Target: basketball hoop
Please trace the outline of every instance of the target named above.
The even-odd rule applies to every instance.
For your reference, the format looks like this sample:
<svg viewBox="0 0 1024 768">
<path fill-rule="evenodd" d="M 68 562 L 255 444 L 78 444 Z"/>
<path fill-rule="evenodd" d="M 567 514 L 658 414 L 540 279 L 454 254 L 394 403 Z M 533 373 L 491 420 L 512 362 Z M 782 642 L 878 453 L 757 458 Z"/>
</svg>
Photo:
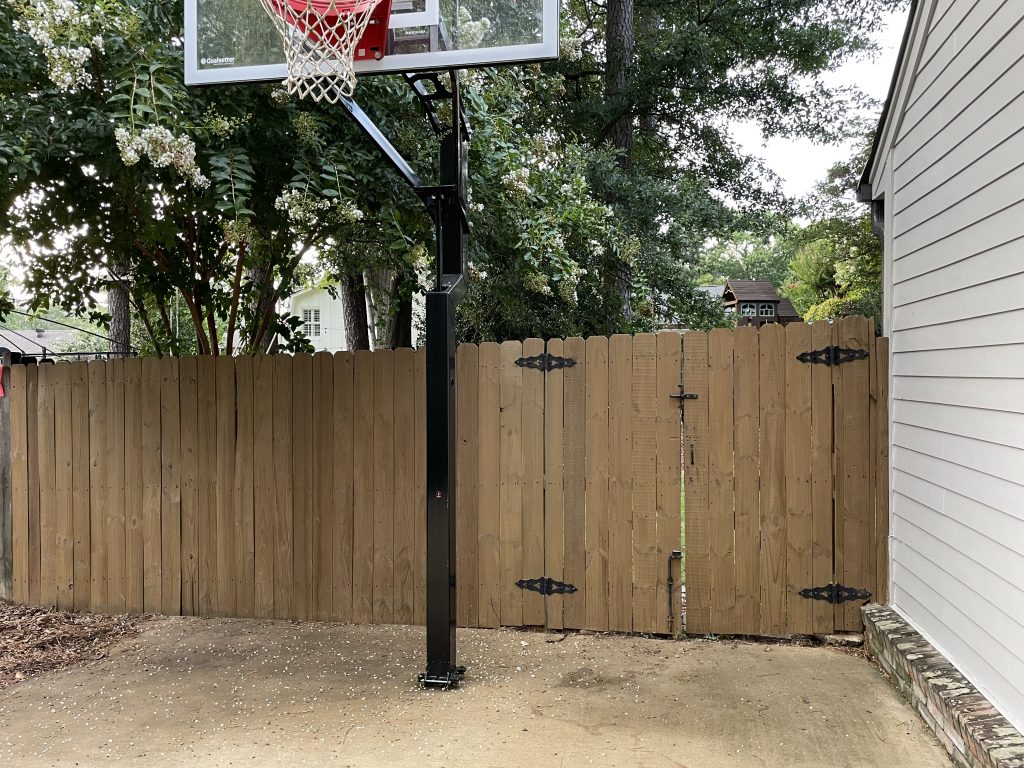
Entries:
<svg viewBox="0 0 1024 768">
<path fill-rule="evenodd" d="M 355 61 L 382 58 L 385 50 L 391 0 L 261 0 L 282 38 L 288 73 L 285 84 L 289 93 L 331 103 L 352 95 L 356 84 Z"/>
</svg>

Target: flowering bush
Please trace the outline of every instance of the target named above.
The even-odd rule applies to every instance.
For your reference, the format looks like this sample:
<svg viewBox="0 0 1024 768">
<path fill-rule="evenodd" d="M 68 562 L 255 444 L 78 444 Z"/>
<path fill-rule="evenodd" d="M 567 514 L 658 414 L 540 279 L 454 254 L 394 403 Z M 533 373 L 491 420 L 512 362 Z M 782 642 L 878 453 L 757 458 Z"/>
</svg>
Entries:
<svg viewBox="0 0 1024 768">
<path fill-rule="evenodd" d="M 137 134 L 122 126 L 115 129 L 115 137 L 123 162 L 129 166 L 137 165 L 142 156 L 147 156 L 156 168 L 172 167 L 196 188 L 203 189 L 209 186 L 209 179 L 202 174 L 196 161 L 196 147 L 191 138 L 185 135 L 175 136 L 169 129 L 159 126 L 148 126 Z"/>
<path fill-rule="evenodd" d="M 61 91 L 69 91 L 92 83 L 92 75 L 87 69 L 94 51 L 104 53 L 103 37 L 97 33 L 99 24 L 88 7 L 69 0 L 29 0 L 18 7 L 21 13 L 21 19 L 14 22 L 15 29 L 24 30 L 43 51 L 47 61 L 49 78 Z"/>
</svg>

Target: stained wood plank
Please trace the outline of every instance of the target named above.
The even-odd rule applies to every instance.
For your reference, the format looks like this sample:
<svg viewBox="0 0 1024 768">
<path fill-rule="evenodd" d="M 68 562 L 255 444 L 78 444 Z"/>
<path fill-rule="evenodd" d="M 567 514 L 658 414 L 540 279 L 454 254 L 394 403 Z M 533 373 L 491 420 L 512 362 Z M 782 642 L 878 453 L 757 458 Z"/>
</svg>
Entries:
<svg viewBox="0 0 1024 768">
<path fill-rule="evenodd" d="M 160 433 L 161 477 L 161 597 L 162 613 L 166 615 L 178 615 L 181 611 L 181 502 L 180 435 L 181 427 L 178 360 L 167 357 L 160 360 L 160 412 L 161 416 Z"/>
<path fill-rule="evenodd" d="M 124 495 L 126 520 L 125 545 L 126 577 L 126 608 L 129 613 L 138 614 L 144 612 L 144 590 L 145 578 L 144 561 L 143 499 L 145 475 L 143 471 L 143 421 L 146 417 L 142 397 L 142 360 L 138 358 L 125 359 L 125 475 L 134 481 L 126 483 Z"/>
<path fill-rule="evenodd" d="M 525 578 L 534 578 L 545 575 L 544 474 L 544 432 L 545 410 L 544 396 L 546 373 L 533 369 L 522 369 L 522 442 L 523 464 L 522 499 L 522 573 Z M 523 591 L 523 624 L 530 626 L 544 626 L 546 597 L 531 591 Z M 523 344 L 523 357 L 529 357 L 544 354 L 546 345 L 542 339 L 526 339 Z"/>
<path fill-rule="evenodd" d="M 669 561 L 672 551 L 681 550 L 681 425 L 680 402 L 671 396 L 679 393 L 682 380 L 681 336 L 673 332 L 658 334 L 656 341 L 657 362 L 656 379 L 656 553 L 655 562 L 667 569 L 672 567 L 674 583 L 671 595 L 668 591 L 667 580 L 658 579 L 655 599 L 656 615 L 653 632 L 669 634 L 679 629 L 680 603 L 678 589 L 681 582 L 681 572 L 679 560 Z"/>
<path fill-rule="evenodd" d="M 253 501 L 255 548 L 254 555 L 254 616 L 269 618 L 274 616 L 275 513 L 276 503 L 273 419 L 272 402 L 278 395 L 274 385 L 274 357 L 260 354 L 253 359 L 253 405 L 254 413 L 253 480 L 254 488 Z"/>
<path fill-rule="evenodd" d="M 608 417 L 608 338 L 592 337 L 586 340 L 586 533 L 586 628 L 605 632 L 609 627 L 608 584 L 609 580 L 609 523 L 608 502 L 609 440 Z"/>
<path fill-rule="evenodd" d="M 12 594 L 15 603 L 24 604 L 29 602 L 29 522 L 28 409 L 27 366 L 12 366 L 10 378 L 10 399 L 12 502 Z M 87 601 L 91 599 L 88 585 L 83 585 Z"/>
<path fill-rule="evenodd" d="M 607 387 L 608 407 L 607 508 L 608 630 L 628 632 L 633 630 L 633 537 L 634 527 L 633 500 L 633 477 L 639 471 L 642 475 L 637 479 L 653 481 L 653 467 L 648 467 L 651 477 L 633 461 L 633 424 L 638 403 L 634 400 L 632 391 L 634 375 L 633 337 L 617 333 L 608 340 L 608 372 Z M 651 605 L 638 606 L 641 619 L 647 621 Z M 642 372 L 653 383 L 653 373 L 647 365 Z"/>
<path fill-rule="evenodd" d="M 237 587 L 234 569 L 235 552 L 234 479 L 235 465 L 236 417 L 235 371 L 233 358 L 222 356 L 216 359 L 216 465 L 217 469 L 216 490 L 216 559 L 217 585 L 215 615 L 235 616 Z"/>
<path fill-rule="evenodd" d="M 161 505 L 161 366 L 158 358 L 146 358 L 141 361 L 141 457 L 143 564 L 143 606 L 146 613 L 160 613 L 163 602 L 163 580 L 161 570 L 162 538 Z"/>
<path fill-rule="evenodd" d="M 354 360 L 352 353 L 345 352 L 334 355 L 333 388 L 333 452 L 334 456 L 333 479 L 334 551 L 333 565 L 332 612 L 335 621 L 352 622 L 352 557 L 353 535 L 353 462 L 354 435 L 353 406 L 354 384 L 353 380 Z"/>
<path fill-rule="evenodd" d="M 97 361 L 89 364 L 89 445 L 90 479 L 90 609 L 96 611 L 105 610 L 107 606 L 106 585 L 107 580 L 105 514 L 107 478 L 106 473 L 106 404 L 105 368 L 109 363 Z M 27 386 L 30 394 L 30 430 L 34 420 L 35 409 L 32 385 L 37 370 L 33 367 L 28 370 Z M 32 495 L 33 455 L 29 453 L 29 510 L 32 510 Z M 35 603 L 36 595 L 31 599 Z"/>
<path fill-rule="evenodd" d="M 820 365 L 810 365 L 811 387 L 811 423 L 810 458 L 812 509 L 811 586 L 824 585 L 833 582 L 833 378 L 831 369 Z M 834 613 L 832 605 L 826 602 L 811 600 L 812 625 L 814 633 L 831 633 L 834 629 Z M 823 349 L 833 345 L 833 328 L 828 322 L 816 322 L 811 327 L 811 350 Z"/>
<path fill-rule="evenodd" d="M 124 359 L 114 359 L 107 364 L 107 404 L 108 408 L 107 429 L 108 473 L 107 506 L 107 525 L 108 609 L 118 613 L 126 611 L 125 568 L 125 531 L 126 525 L 124 505 L 125 474 L 124 437 Z"/>
<path fill-rule="evenodd" d="M 686 393 L 695 395 L 695 399 L 687 401 L 684 408 L 684 456 L 685 507 L 684 514 L 685 536 L 685 584 L 687 605 L 685 631 L 694 635 L 711 632 L 711 593 L 708 453 L 709 443 L 708 390 L 708 336 L 702 332 L 689 332 L 683 338 L 683 384 Z"/>
<path fill-rule="evenodd" d="M 810 326 L 802 323 L 792 323 L 785 328 L 785 505 L 787 550 L 786 561 L 786 629 L 788 633 L 810 634 L 814 631 L 811 601 L 799 595 L 800 590 L 812 585 L 813 539 L 811 452 L 812 400 L 811 366 L 798 360 L 797 355 L 812 349 L 812 334 Z"/>
<path fill-rule="evenodd" d="M 760 368 L 759 372 L 760 414 L 760 517 L 761 539 L 760 562 L 761 591 L 760 612 L 760 633 L 766 635 L 781 635 L 786 630 L 786 561 L 787 545 L 785 505 L 785 331 L 782 325 L 770 324 L 761 328 L 759 335 Z"/>
<path fill-rule="evenodd" d="M 353 595 L 353 618 L 356 623 L 369 623 L 373 622 L 374 536 L 374 476 L 373 472 L 374 452 L 374 411 L 375 399 L 373 354 L 368 351 L 356 351 L 354 358 L 354 474 Z"/>
<path fill-rule="evenodd" d="M 735 497 L 734 434 L 734 391 L 737 375 L 734 363 L 734 331 L 716 328 L 708 336 L 709 385 L 708 404 L 710 422 L 713 428 L 709 450 L 709 500 L 711 591 L 711 624 L 714 632 L 726 634 L 735 634 L 743 631 L 737 619 L 737 552 L 734 542 L 737 535 L 735 530 L 738 501 Z"/>
<path fill-rule="evenodd" d="M 425 601 L 426 589 L 425 585 L 426 579 L 426 356 L 424 347 L 416 350 L 414 357 L 415 395 L 415 436 L 416 458 L 415 495 L 415 560 L 414 575 L 415 595 L 414 618 L 416 624 L 421 625 L 425 624 L 426 608 Z"/>
<path fill-rule="evenodd" d="M 875 494 L 875 528 L 874 532 L 876 587 L 874 601 L 883 604 L 888 604 L 889 600 L 889 406 L 889 338 L 881 337 L 876 339 L 875 350 L 876 398 L 874 404 L 874 417 L 872 429 L 876 439 L 876 450 L 874 458 L 876 468 L 874 484 Z"/>
<path fill-rule="evenodd" d="M 373 593 L 373 623 L 393 623 L 394 619 L 394 424 L 394 353 L 390 350 L 376 350 L 373 357 L 374 402 L 373 435 Z"/>
<path fill-rule="evenodd" d="M 293 475 L 293 423 L 292 419 L 293 387 L 293 357 L 280 354 L 273 359 L 274 397 L 272 401 L 274 484 L 274 618 L 290 618 L 293 614 L 293 575 L 292 571 L 293 551 L 293 499 L 292 495 Z"/>
<path fill-rule="evenodd" d="M 459 626 L 472 627 L 478 626 L 479 611 L 478 602 L 479 585 L 478 534 L 478 449 L 479 381 L 478 377 L 479 351 L 475 344 L 463 344 L 458 347 L 456 355 L 457 407 L 457 470 L 456 525 L 457 619 Z"/>
<path fill-rule="evenodd" d="M 523 538 L 522 493 L 524 468 L 522 421 L 523 401 L 523 369 L 515 365 L 515 361 L 523 356 L 522 342 L 506 341 L 501 344 L 500 353 L 499 390 L 500 468 L 499 472 L 500 542 L 499 554 L 500 568 L 500 623 L 505 626 L 521 626 L 523 622 L 523 592 L 514 583 L 523 577 Z"/>
<path fill-rule="evenodd" d="M 216 358 L 201 355 L 196 361 L 197 377 L 197 418 L 198 498 L 197 519 L 198 541 L 198 598 L 197 608 L 199 615 L 209 616 L 216 615 L 219 594 L 217 560 L 218 547 L 217 528 L 218 468 L 219 463 L 218 442 L 217 373 Z M 277 463 L 275 477 L 288 473 L 291 463 Z M 284 395 L 280 386 L 274 389 L 282 398 Z M 276 539 L 280 545 L 280 533 Z"/>
<path fill-rule="evenodd" d="M 564 449 L 563 438 L 564 406 L 563 391 L 564 369 L 558 368 L 548 372 L 545 378 L 544 413 L 544 571 L 547 576 L 557 581 L 563 581 L 563 545 L 564 497 L 563 474 Z M 563 628 L 563 595 L 548 595 L 545 600 L 545 627 L 556 630 Z M 565 343 L 560 339 L 552 339 L 547 342 L 547 354 L 558 357 L 565 357 Z"/>
<path fill-rule="evenodd" d="M 236 433 L 234 463 L 234 514 L 235 530 L 233 567 L 236 583 L 235 615 L 250 617 L 254 615 L 255 573 L 254 486 L 253 473 L 254 427 L 253 359 L 248 356 L 235 357 L 236 411 Z"/>
<path fill-rule="evenodd" d="M 56 537 L 53 543 L 56 557 L 55 585 L 56 589 L 56 606 L 62 610 L 72 610 L 74 603 L 74 550 L 72 496 L 73 472 L 73 437 L 71 371 L 71 363 L 60 363 L 54 366 L 54 417 L 55 471 L 55 511 Z"/>
<path fill-rule="evenodd" d="M 38 372 L 38 385 L 36 431 L 38 450 L 39 514 L 39 605 L 50 607 L 57 604 L 57 589 L 56 580 L 57 558 L 56 545 L 57 533 L 55 413 L 54 394 L 57 369 L 55 365 L 41 365 Z"/>
<path fill-rule="evenodd" d="M 415 566 L 415 442 L 412 438 L 415 434 L 415 370 L 414 351 L 410 348 L 401 348 L 394 351 L 394 457 L 392 462 L 394 473 L 394 622 L 398 624 L 412 624 L 414 616 Z M 468 467 L 460 465 L 459 472 L 468 471 Z"/>
<path fill-rule="evenodd" d="M 292 494 L 293 498 L 292 579 L 293 619 L 308 620 L 314 618 L 312 592 L 312 563 L 313 533 L 312 522 L 313 448 L 312 406 L 313 388 L 313 361 L 311 355 L 303 353 L 294 355 L 293 362 L 292 418 Z"/>
<path fill-rule="evenodd" d="M 667 559 L 659 559 L 657 530 L 658 482 L 657 477 L 658 463 L 657 404 L 661 394 L 657 389 L 657 338 L 652 334 L 637 334 L 633 341 L 632 400 L 632 492 L 633 630 L 651 633 L 661 630 L 666 610 L 663 603 L 656 603 L 660 586 L 665 584 Z"/>
<path fill-rule="evenodd" d="M 88 362 L 76 362 L 71 364 L 72 410 L 72 488 L 73 546 L 74 559 L 73 568 L 74 589 L 73 608 L 79 611 L 88 610 L 90 599 L 91 565 L 90 550 L 90 512 L 89 497 L 90 485 L 89 462 L 89 405 Z"/>
<path fill-rule="evenodd" d="M 492 342 L 484 342 L 478 348 L 478 454 L 479 500 L 478 533 L 478 622 L 481 627 L 495 628 L 501 624 L 501 574 L 500 561 L 501 539 L 500 514 L 500 463 L 501 459 L 500 390 L 501 352 L 499 345 Z"/>
<path fill-rule="evenodd" d="M 842 382 L 842 402 L 837 404 L 842 422 L 842 442 L 838 444 L 838 474 L 841 478 L 836 499 L 836 525 L 842 525 L 842 550 L 837 547 L 836 576 L 842 575 L 841 583 L 874 592 L 875 563 L 875 545 L 871 539 L 873 510 L 873 496 L 869 484 L 869 384 L 870 364 L 868 360 L 859 360 L 836 367 Z M 868 349 L 874 338 L 872 322 L 862 317 L 849 317 L 837 321 L 837 344 L 843 348 Z M 862 627 L 859 602 L 850 601 L 836 606 L 837 629 L 856 631 Z"/>
<path fill-rule="evenodd" d="M 563 411 L 562 441 L 563 447 L 563 580 L 576 586 L 576 592 L 562 597 L 563 609 L 563 624 L 565 628 L 582 629 L 586 627 L 586 426 L 586 342 L 580 337 L 570 337 L 564 342 L 563 355 L 576 361 L 574 366 L 564 369 L 562 373 Z"/>
<path fill-rule="evenodd" d="M 333 580 L 334 518 L 331 498 L 333 491 L 333 391 L 333 356 L 326 352 L 317 352 L 313 360 L 313 441 L 314 453 L 312 551 L 313 562 L 312 575 L 313 615 L 320 621 L 330 620 L 333 604 Z"/>
<path fill-rule="evenodd" d="M 199 565 L 199 465 L 198 374 L 197 358 L 185 357 L 179 360 L 180 433 L 181 449 L 181 547 L 180 551 L 181 571 L 181 614 L 186 615 L 198 615 Z M 268 544 L 273 541 L 272 533 L 268 538 Z"/>
<path fill-rule="evenodd" d="M 736 631 L 747 634 L 760 633 L 760 603 L 761 599 L 759 489 L 760 455 L 760 364 L 759 337 L 756 328 L 747 326 L 736 328 L 734 350 L 735 370 L 733 394 L 735 399 L 734 414 L 735 518 L 736 540 L 735 547 L 736 569 Z"/>
</svg>

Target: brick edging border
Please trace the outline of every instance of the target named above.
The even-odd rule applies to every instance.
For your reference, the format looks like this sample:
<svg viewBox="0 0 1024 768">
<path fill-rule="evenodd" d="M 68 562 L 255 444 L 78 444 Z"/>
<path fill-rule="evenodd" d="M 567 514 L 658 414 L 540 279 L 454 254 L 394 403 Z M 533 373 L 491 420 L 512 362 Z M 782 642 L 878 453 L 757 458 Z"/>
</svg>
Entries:
<svg viewBox="0 0 1024 768">
<path fill-rule="evenodd" d="M 890 607 L 873 604 L 861 608 L 866 628 L 865 639 L 867 649 L 903 696 L 915 707 L 946 748 L 958 768 L 1024 768 L 1024 737 L 964 676 L 961 672 Z"/>
</svg>

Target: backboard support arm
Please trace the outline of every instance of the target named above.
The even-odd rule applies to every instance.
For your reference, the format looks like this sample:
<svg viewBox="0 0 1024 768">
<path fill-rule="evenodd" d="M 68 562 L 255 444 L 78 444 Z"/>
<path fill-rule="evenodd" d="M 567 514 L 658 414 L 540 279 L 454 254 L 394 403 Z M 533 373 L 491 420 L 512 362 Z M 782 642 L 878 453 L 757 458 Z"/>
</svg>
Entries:
<svg viewBox="0 0 1024 768">
<path fill-rule="evenodd" d="M 456 663 L 456 455 L 457 433 L 456 410 L 456 308 L 466 293 L 465 248 L 469 229 L 466 202 L 469 130 L 461 105 L 458 72 L 451 70 L 448 87 L 435 72 L 404 76 L 423 104 L 433 128 L 441 137 L 439 185 L 426 186 L 400 153 L 352 98 L 340 99 L 351 117 L 422 200 L 435 226 L 436 266 L 432 289 L 426 294 L 426 572 L 426 670 L 418 677 L 425 687 L 457 687 L 466 669 Z M 437 109 L 439 102 L 451 105 L 447 115 Z"/>
</svg>

